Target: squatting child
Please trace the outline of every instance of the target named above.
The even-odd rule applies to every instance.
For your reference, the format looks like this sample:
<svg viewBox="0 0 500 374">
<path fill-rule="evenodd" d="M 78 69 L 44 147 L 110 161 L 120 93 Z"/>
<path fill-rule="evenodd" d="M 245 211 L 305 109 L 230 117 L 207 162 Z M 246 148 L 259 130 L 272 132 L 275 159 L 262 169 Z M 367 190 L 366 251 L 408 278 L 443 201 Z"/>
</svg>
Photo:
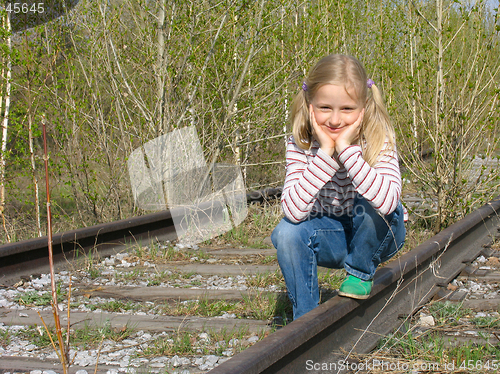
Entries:
<svg viewBox="0 0 500 374">
<path fill-rule="evenodd" d="M 348 274 L 338 290 L 340 295 L 358 299 L 369 298 L 377 265 L 391 257 L 403 246 L 405 238 L 404 211 L 400 201 L 401 191 L 401 179 L 393 129 L 379 89 L 367 75 L 361 63 L 354 57 L 336 54 L 324 57 L 313 67 L 292 104 L 291 115 L 293 134 L 289 139 L 286 155 L 286 174 L 281 203 L 285 216 L 272 233 L 271 239 L 277 251 L 278 261 L 284 276 L 289 297 L 293 305 L 294 320 L 319 305 L 319 297 L 317 267 L 344 268 Z"/>
</svg>

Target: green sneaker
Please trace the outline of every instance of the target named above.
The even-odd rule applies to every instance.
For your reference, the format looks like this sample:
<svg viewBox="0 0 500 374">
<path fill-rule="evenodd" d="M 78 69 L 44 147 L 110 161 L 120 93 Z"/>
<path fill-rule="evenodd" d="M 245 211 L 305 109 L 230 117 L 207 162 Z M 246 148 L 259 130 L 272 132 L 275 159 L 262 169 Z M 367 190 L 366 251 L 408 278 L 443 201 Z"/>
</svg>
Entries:
<svg viewBox="0 0 500 374">
<path fill-rule="evenodd" d="M 339 289 L 339 295 L 356 299 L 367 299 L 371 291 L 373 283 L 373 280 L 364 281 L 352 275 L 348 275 L 341 285 Z"/>
</svg>

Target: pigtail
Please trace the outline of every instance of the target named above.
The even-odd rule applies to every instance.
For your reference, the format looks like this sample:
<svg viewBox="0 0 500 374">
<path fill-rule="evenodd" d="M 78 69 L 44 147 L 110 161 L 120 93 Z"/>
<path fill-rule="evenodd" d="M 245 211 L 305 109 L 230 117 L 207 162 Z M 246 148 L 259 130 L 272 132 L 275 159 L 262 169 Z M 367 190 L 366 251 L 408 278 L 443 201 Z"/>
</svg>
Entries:
<svg viewBox="0 0 500 374">
<path fill-rule="evenodd" d="M 375 84 L 372 84 L 368 94 L 360 137 L 366 141 L 366 149 L 363 153 L 363 157 L 372 167 L 376 162 L 381 152 L 384 148 L 387 152 L 395 149 L 395 137 L 394 130 L 390 121 L 390 118 L 384 103 L 381 92 Z M 387 147 L 383 144 L 388 141 Z"/>
<path fill-rule="evenodd" d="M 312 135 L 308 102 L 307 97 L 307 90 L 301 89 L 294 98 L 291 108 L 291 116 L 292 132 L 295 142 L 300 148 L 305 150 L 309 149 L 312 143 Z"/>
</svg>

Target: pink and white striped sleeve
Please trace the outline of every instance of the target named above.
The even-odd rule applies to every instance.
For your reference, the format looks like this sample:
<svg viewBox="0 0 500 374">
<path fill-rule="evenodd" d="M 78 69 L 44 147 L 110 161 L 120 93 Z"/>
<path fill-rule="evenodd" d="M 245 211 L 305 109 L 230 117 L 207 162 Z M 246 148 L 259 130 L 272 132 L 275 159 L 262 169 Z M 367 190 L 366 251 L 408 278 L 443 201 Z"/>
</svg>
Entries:
<svg viewBox="0 0 500 374">
<path fill-rule="evenodd" d="M 292 222 L 297 223 L 307 218 L 311 211 L 317 198 L 317 194 L 322 187 L 332 179 L 339 166 L 335 160 L 320 149 L 309 164 L 306 153 L 296 145 L 292 136 L 287 144 L 286 159 L 286 176 L 281 201 L 282 208 L 286 217 Z"/>
<path fill-rule="evenodd" d="M 362 148 L 358 145 L 352 145 L 344 149 L 339 155 L 339 159 L 348 171 L 351 180 L 357 192 L 363 196 L 375 209 L 384 215 L 392 213 L 396 208 L 401 196 L 402 184 L 397 155 L 396 151 L 386 149 L 387 144 L 386 142 L 375 164 L 372 168 L 362 157 Z"/>
</svg>

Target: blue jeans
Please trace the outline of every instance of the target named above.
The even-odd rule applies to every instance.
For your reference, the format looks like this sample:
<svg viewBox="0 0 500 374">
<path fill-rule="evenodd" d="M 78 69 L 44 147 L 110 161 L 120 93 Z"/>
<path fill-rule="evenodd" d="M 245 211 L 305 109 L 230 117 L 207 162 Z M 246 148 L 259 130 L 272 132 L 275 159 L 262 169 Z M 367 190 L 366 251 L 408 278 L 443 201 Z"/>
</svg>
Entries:
<svg viewBox="0 0 500 374">
<path fill-rule="evenodd" d="M 298 223 L 293 223 L 286 218 L 282 219 L 271 235 L 271 240 L 277 251 L 278 262 L 284 277 L 289 297 L 293 305 L 294 320 L 319 305 L 319 296 L 317 266 L 339 269 L 344 267 L 346 272 L 364 280 L 372 279 L 378 265 L 392 257 L 404 244 L 406 232 L 404 225 L 404 215 L 401 202 L 394 212 L 386 216 L 380 215 L 364 198 L 356 198 L 352 213 L 340 216 L 330 215 L 319 215 Z"/>
</svg>

